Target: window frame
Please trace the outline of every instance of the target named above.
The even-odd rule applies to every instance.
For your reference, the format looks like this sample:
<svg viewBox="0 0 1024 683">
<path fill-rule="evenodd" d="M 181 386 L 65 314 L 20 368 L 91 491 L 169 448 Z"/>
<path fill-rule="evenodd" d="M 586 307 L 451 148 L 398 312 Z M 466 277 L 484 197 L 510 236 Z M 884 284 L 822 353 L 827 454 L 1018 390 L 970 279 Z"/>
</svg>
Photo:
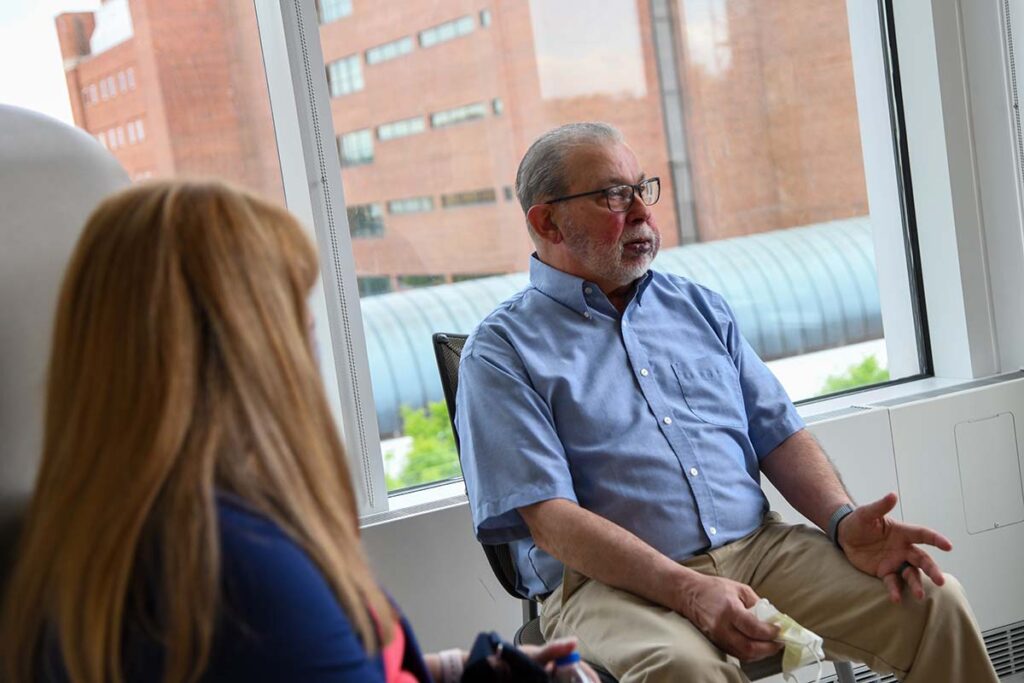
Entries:
<svg viewBox="0 0 1024 683">
<path fill-rule="evenodd" d="M 923 391 L 991 374 L 1010 365 L 1000 363 L 992 299 L 993 295 L 976 179 L 979 161 L 972 146 L 971 92 L 961 40 L 965 31 L 963 14 L 983 11 L 916 0 L 848 4 L 862 134 L 877 137 L 865 147 L 865 177 L 887 166 L 905 191 L 906 229 L 913 230 L 915 220 L 931 227 L 917 237 L 917 255 L 902 242 L 898 258 L 912 260 L 911 277 L 879 278 L 887 335 L 917 287 L 921 298 L 916 302 L 922 315 L 919 329 L 892 332 L 932 340 L 923 347 L 934 361 L 913 378 L 800 404 L 800 413 L 807 416 L 895 396 L 912 396 Z M 277 4 L 276 0 L 255 0 L 288 206 L 312 229 L 320 249 L 322 280 L 311 300 L 317 327 L 329 397 L 349 454 L 362 516 L 400 508 L 401 501 L 390 502 L 385 484 L 357 287 L 351 237 L 348 230 L 338 155 L 327 153 L 333 140 L 329 93 L 313 0 Z M 861 107 L 862 88 L 877 94 L 880 80 L 886 83 L 886 103 L 895 102 L 895 110 L 865 114 Z M 868 188 L 871 204 L 893 200 Z M 888 125 L 888 157 L 877 133 Z M 865 100 L 864 107 L 878 109 L 878 100 Z M 1024 259 L 1018 254 L 1012 264 L 1019 270 Z M 401 498 L 424 501 L 422 493 Z M 879 72 L 877 59 L 890 59 Z M 1011 358 L 1024 362 L 1024 349 Z M 896 78 L 889 90 L 888 68 Z M 872 71 L 883 78 L 863 78 Z M 890 114 L 899 120 L 894 131 Z"/>
</svg>

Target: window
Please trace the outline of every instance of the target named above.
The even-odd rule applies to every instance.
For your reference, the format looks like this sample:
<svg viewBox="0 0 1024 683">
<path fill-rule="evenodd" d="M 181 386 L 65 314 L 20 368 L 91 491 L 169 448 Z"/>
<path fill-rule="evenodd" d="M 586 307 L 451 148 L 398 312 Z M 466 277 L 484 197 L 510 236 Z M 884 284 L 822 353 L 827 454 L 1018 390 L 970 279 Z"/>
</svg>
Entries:
<svg viewBox="0 0 1024 683">
<path fill-rule="evenodd" d="M 109 98 L 109 96 L 107 88 L 107 84 L 105 79 L 101 79 L 99 83 L 99 90 L 101 99 L 105 101 Z"/>
<path fill-rule="evenodd" d="M 139 119 L 135 121 L 136 134 L 137 138 L 141 143 L 145 138 L 145 131 L 142 119 Z"/>
<path fill-rule="evenodd" d="M 510 48 L 494 28 L 494 10 L 487 7 L 426 28 L 395 18 L 388 30 L 418 39 L 417 58 L 392 60 L 387 82 L 368 82 L 358 104 L 332 108 L 334 130 L 365 129 L 372 114 L 378 143 L 373 164 L 345 186 L 345 198 L 355 207 L 378 201 L 392 220 L 371 244 L 355 243 L 353 257 L 361 277 L 398 277 L 386 302 L 414 306 L 428 328 L 457 331 L 446 317 L 448 290 L 437 273 L 454 273 L 451 283 L 488 275 L 526 274 L 525 224 L 511 182 L 526 140 L 510 112 L 527 117 L 537 133 L 569 121 L 606 120 L 620 127 L 647 173 L 662 178 L 662 197 L 653 209 L 664 236 L 658 268 L 686 276 L 723 294 L 733 307 L 744 333 L 797 401 L 835 388 L 915 375 L 922 366 L 892 361 L 898 343 L 882 325 L 874 235 L 890 230 L 902 246 L 902 217 L 871 212 L 867 203 L 866 132 L 860 128 L 859 86 L 854 88 L 849 3 L 824 3 L 783 16 L 753 2 L 749 12 L 734 12 L 725 0 L 694 0 L 681 12 L 664 19 L 671 29 L 655 40 L 655 21 L 634 3 L 596 4 L 587 22 L 579 22 L 570 3 L 513 3 L 502 7 L 502 21 L 532 28 L 532 42 Z M 401 407 L 424 412 L 441 397 L 424 384 L 416 395 L 393 377 L 371 375 L 379 434 L 388 443 L 405 435 Z M 363 308 L 371 368 L 382 366 L 379 339 L 395 340 L 397 325 L 375 306 Z M 404 39 L 384 43 L 346 39 L 345 50 L 362 50 L 367 64 L 377 64 L 416 48 Z M 486 312 L 517 290 L 523 279 L 495 277 L 488 282 L 460 288 L 460 296 L 485 297 L 484 291 L 508 287 L 476 309 Z M 384 153 L 383 142 L 424 132 L 458 125 L 459 145 L 448 135 L 428 135 Z M 410 485 L 412 466 L 385 463 L 390 481 Z M 382 22 L 356 13 L 350 20 L 355 37 Z M 421 350 L 388 344 L 387 357 L 415 357 Z M 427 50 L 471 33 L 474 39 L 446 52 Z M 433 311 L 415 285 L 430 285 L 439 302 Z M 868 107 L 889 112 L 885 89 Z M 458 324 L 468 333 L 479 320 L 477 311 Z M 524 87 L 516 69 L 536 73 L 536 81 Z M 805 36 L 827 25 L 827 39 L 808 41 Z M 444 107 L 433 104 L 450 91 L 460 97 Z M 409 101 L 430 107 L 410 117 Z M 785 23 L 797 16 L 804 30 L 795 32 Z M 797 0 L 779 0 L 785 7 L 804 8 Z M 892 150 L 894 137 L 889 130 L 882 146 Z M 916 340 L 909 340 L 909 355 L 917 354 Z"/>
<path fill-rule="evenodd" d="M 360 296 L 364 298 L 389 293 L 392 289 L 390 277 L 384 276 L 362 276 L 357 278 L 357 282 Z"/>
<path fill-rule="evenodd" d="M 126 79 L 129 90 L 134 90 L 136 86 L 134 67 L 128 67 L 126 70 Z"/>
<path fill-rule="evenodd" d="M 354 166 L 372 162 L 374 158 L 373 135 L 371 130 L 366 129 L 341 135 L 338 139 L 340 158 L 343 166 Z"/>
<path fill-rule="evenodd" d="M 425 131 L 425 122 L 423 117 L 419 116 L 380 125 L 377 129 L 377 136 L 379 140 L 384 141 L 416 134 L 421 133 Z"/>
<path fill-rule="evenodd" d="M 384 226 L 381 205 L 376 203 L 357 205 L 347 207 L 347 214 L 349 223 L 350 233 L 354 238 L 365 238 L 382 237 L 384 233 Z"/>
<path fill-rule="evenodd" d="M 431 123 L 432 127 L 437 128 L 453 125 L 485 117 L 487 113 L 487 105 L 483 103 L 476 103 L 455 108 L 431 114 Z"/>
<path fill-rule="evenodd" d="M 123 93 L 127 92 L 127 79 L 126 74 L 123 70 L 118 73 L 118 83 L 120 92 Z"/>
<path fill-rule="evenodd" d="M 488 204 L 496 202 L 496 192 L 491 188 L 441 195 L 441 203 L 443 208 L 451 208 L 484 204 Z"/>
<path fill-rule="evenodd" d="M 106 149 L 107 145 L 107 141 L 105 133 L 101 131 L 97 134 L 97 138 L 101 145 L 103 145 Z"/>
<path fill-rule="evenodd" d="M 357 54 L 331 62 L 327 66 L 328 82 L 331 96 L 336 97 L 362 90 L 364 86 L 360 56 Z"/>
<path fill-rule="evenodd" d="M 111 99 L 116 95 L 116 86 L 115 79 L 113 75 L 107 77 L 107 86 Z"/>
<path fill-rule="evenodd" d="M 402 275 L 397 277 L 399 289 L 411 289 L 439 285 L 444 284 L 445 280 L 444 275 Z"/>
<path fill-rule="evenodd" d="M 92 104 L 96 104 L 99 100 L 98 95 L 97 84 L 90 84 L 88 90 L 89 88 L 89 99 Z"/>
<path fill-rule="evenodd" d="M 474 19 L 472 16 L 466 16 L 459 19 L 447 22 L 443 24 L 424 30 L 419 33 L 419 40 L 420 46 L 426 48 L 469 34 L 475 30 Z"/>
<path fill-rule="evenodd" d="M 392 200 L 387 203 L 389 214 L 407 214 L 433 211 L 434 206 L 433 197 L 425 196 L 420 197 Z"/>
<path fill-rule="evenodd" d="M 134 122 L 129 122 L 126 127 L 128 143 L 131 144 L 135 144 L 136 140 L 136 130 Z"/>
<path fill-rule="evenodd" d="M 126 143 L 124 128 L 121 126 L 116 127 L 116 135 L 118 147 L 123 147 Z"/>
<path fill-rule="evenodd" d="M 413 49 L 413 41 L 411 37 L 405 37 L 398 40 L 374 47 L 370 48 L 366 52 L 366 61 L 369 66 L 375 64 L 385 61 L 410 53 Z"/>
<path fill-rule="evenodd" d="M 317 0 L 317 5 L 319 21 L 322 25 L 350 15 L 352 14 L 352 4 L 351 0 Z"/>
</svg>

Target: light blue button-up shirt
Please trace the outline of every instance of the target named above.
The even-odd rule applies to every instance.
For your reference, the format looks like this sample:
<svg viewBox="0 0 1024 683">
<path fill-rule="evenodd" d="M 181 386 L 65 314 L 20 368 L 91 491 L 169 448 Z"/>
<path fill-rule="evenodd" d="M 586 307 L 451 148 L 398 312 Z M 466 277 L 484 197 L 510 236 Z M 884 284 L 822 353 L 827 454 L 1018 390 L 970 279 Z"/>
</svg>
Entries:
<svg viewBox="0 0 1024 683">
<path fill-rule="evenodd" d="M 497 308 L 474 330 L 462 353 L 456 415 L 464 474 L 477 536 L 482 543 L 512 543 L 523 593 L 538 595 L 551 591 L 561 582 L 562 564 L 535 546 L 517 508 L 556 498 L 568 499 L 630 531 L 677 562 L 743 537 L 758 527 L 768 506 L 758 476 L 760 460 L 804 424 L 782 387 L 741 335 L 731 311 L 720 295 L 681 277 L 651 271 L 642 278 L 621 316 L 597 285 L 547 266 L 534 255 L 530 268 L 530 285 Z"/>
</svg>

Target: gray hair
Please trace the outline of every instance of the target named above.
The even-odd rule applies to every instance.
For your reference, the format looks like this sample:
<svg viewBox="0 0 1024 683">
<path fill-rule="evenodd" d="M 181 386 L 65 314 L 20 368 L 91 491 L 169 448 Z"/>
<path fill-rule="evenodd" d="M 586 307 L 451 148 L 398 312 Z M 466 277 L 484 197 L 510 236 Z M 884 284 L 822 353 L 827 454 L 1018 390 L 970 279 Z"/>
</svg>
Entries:
<svg viewBox="0 0 1024 683">
<path fill-rule="evenodd" d="M 562 125 L 541 135 L 528 149 L 519 166 L 516 177 L 515 190 L 524 214 L 535 204 L 545 199 L 556 197 L 567 193 L 568 181 L 564 161 L 568 151 L 575 147 L 596 144 L 620 143 L 624 141 L 621 132 L 610 124 L 598 122 L 582 122 Z"/>
</svg>

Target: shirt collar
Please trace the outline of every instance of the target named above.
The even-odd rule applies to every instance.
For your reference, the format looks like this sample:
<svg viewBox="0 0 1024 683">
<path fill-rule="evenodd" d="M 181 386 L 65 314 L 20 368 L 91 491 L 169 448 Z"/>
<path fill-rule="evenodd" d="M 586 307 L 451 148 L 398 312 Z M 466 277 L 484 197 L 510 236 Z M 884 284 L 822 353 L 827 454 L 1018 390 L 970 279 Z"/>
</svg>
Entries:
<svg viewBox="0 0 1024 683">
<path fill-rule="evenodd" d="M 530 284 L 540 291 L 568 308 L 581 314 L 587 313 L 590 307 L 586 297 L 588 288 L 592 288 L 591 294 L 596 294 L 600 291 L 597 285 L 581 278 L 564 272 L 546 264 L 540 260 L 537 254 L 533 253 L 530 260 Z M 637 287 L 635 299 L 640 306 L 642 297 L 653 276 L 653 271 L 649 270 L 641 277 Z"/>
</svg>

